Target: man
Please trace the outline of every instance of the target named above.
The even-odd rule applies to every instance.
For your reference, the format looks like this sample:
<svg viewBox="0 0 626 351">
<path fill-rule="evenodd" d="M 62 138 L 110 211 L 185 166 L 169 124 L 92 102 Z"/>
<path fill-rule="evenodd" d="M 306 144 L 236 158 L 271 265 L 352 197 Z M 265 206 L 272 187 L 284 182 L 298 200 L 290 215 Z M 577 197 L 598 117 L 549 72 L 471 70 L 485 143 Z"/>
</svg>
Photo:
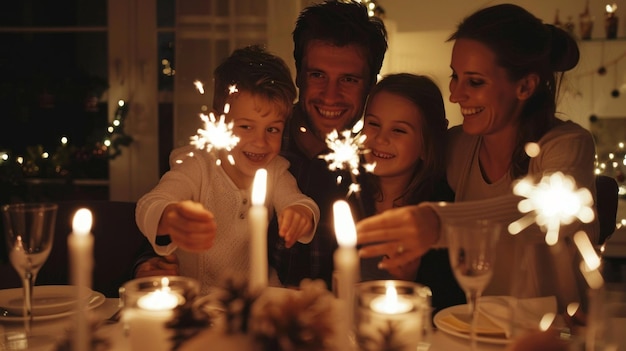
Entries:
<svg viewBox="0 0 626 351">
<path fill-rule="evenodd" d="M 275 227 L 270 226 L 270 260 L 277 270 L 283 284 L 296 287 L 303 278 L 322 279 L 332 288 L 333 253 L 337 246 L 333 222 L 332 206 L 335 201 L 346 197 L 348 182 L 337 184 L 338 173 L 330 171 L 326 162 L 318 157 L 328 152 L 325 141 L 327 134 L 335 130 L 340 132 L 351 128 L 361 117 L 368 93 L 375 84 L 387 49 L 386 31 L 383 22 L 375 17 L 369 17 L 367 8 L 359 2 L 343 2 L 334 0 L 312 5 L 303 10 L 297 20 L 293 35 L 296 70 L 296 84 L 299 89 L 299 99 L 283 135 L 283 154 L 291 163 L 290 170 L 295 177 L 302 192 L 314 199 L 320 208 L 320 221 L 313 241 L 309 244 L 297 244 L 287 249 L 278 238 Z"/>
<path fill-rule="evenodd" d="M 328 0 L 305 8 L 298 17 L 293 35 L 296 70 L 296 84 L 299 89 L 299 99 L 283 134 L 282 153 L 291 163 L 290 171 L 295 177 L 302 192 L 314 199 L 320 209 L 320 221 L 311 244 L 296 244 L 288 249 L 277 235 L 276 221 L 270 222 L 268 248 L 270 262 L 277 270 L 282 283 L 289 286 L 298 286 L 303 278 L 322 279 L 332 288 L 333 254 L 337 246 L 333 223 L 332 206 L 335 201 L 348 195 L 347 183 L 337 184 L 338 173 L 329 171 L 326 162 L 318 156 L 327 152 L 325 140 L 327 134 L 334 130 L 340 131 L 351 128 L 361 117 L 368 93 L 375 84 L 387 49 L 387 34 L 383 23 L 378 17 L 369 17 L 367 8 L 363 4 L 353 1 Z M 138 276 L 177 273 L 177 262 L 171 257 L 152 257 L 146 261 L 142 260 L 135 271 Z"/>
</svg>

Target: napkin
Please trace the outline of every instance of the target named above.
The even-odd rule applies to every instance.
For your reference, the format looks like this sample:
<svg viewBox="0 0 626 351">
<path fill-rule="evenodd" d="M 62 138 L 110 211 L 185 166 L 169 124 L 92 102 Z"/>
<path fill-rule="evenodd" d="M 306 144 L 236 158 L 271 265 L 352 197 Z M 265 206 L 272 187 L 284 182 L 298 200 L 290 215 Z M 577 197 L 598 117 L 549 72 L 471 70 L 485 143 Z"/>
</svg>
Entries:
<svg viewBox="0 0 626 351">
<path fill-rule="evenodd" d="M 476 332 L 479 335 L 494 337 L 504 337 L 509 338 L 512 334 L 513 325 L 509 322 L 513 319 L 515 328 L 532 329 L 537 329 L 541 320 L 546 313 L 551 313 L 555 314 L 557 309 L 556 298 L 552 296 L 534 298 L 520 299 L 510 296 L 488 296 L 479 299 Z M 467 313 L 449 313 L 440 318 L 439 322 L 458 332 L 465 333 L 470 333 L 470 323 L 469 308 Z"/>
</svg>

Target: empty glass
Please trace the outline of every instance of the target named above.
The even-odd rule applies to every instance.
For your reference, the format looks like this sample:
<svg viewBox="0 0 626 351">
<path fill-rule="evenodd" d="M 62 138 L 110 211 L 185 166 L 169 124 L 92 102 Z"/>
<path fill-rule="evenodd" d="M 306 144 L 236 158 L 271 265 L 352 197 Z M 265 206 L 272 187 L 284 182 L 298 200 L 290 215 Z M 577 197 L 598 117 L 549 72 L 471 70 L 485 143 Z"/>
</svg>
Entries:
<svg viewBox="0 0 626 351">
<path fill-rule="evenodd" d="M 9 260 L 20 276 L 22 281 L 24 296 L 24 307 L 23 312 L 24 320 L 25 336 L 8 346 L 17 349 L 28 349 L 49 342 L 50 338 L 40 335 L 31 335 L 31 324 L 33 319 L 32 308 L 32 291 L 38 272 L 47 259 L 52 248 L 58 205 L 51 203 L 20 203 L 16 204 L 3 205 L 2 210 Z"/>
</svg>

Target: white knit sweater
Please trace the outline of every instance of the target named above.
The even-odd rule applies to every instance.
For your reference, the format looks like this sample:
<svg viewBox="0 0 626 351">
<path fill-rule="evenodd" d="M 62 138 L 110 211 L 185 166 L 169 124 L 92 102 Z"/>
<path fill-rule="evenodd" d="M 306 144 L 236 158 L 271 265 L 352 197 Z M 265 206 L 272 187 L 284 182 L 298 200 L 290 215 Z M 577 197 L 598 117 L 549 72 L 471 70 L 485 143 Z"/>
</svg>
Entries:
<svg viewBox="0 0 626 351">
<path fill-rule="evenodd" d="M 170 156 L 170 171 L 163 175 L 157 186 L 137 202 L 136 219 L 139 228 L 148 239 L 158 254 L 165 255 L 175 252 L 180 262 L 180 274 L 198 279 L 201 283 L 201 293 L 206 293 L 210 287 L 215 285 L 224 273 L 233 272 L 247 276 L 249 272 L 249 236 L 247 214 L 251 204 L 251 189 L 239 189 L 226 174 L 222 167 L 217 165 L 213 154 L 198 150 L 191 146 L 184 146 L 173 151 Z M 178 202 L 183 200 L 192 200 L 202 204 L 214 214 L 217 224 L 217 231 L 213 247 L 204 253 L 198 254 L 184 251 L 172 243 L 167 246 L 156 245 L 155 241 L 158 224 L 164 209 L 168 204 Z M 298 241 L 308 243 L 313 237 L 320 216 L 318 207 L 314 201 L 300 192 L 295 180 L 288 170 L 289 162 L 278 155 L 266 167 L 268 174 L 266 204 L 270 218 L 276 213 L 280 213 L 285 207 L 297 204 L 310 208 L 314 219 L 314 228 L 310 235 Z M 277 274 L 270 268 L 270 285 L 279 285 Z"/>
</svg>

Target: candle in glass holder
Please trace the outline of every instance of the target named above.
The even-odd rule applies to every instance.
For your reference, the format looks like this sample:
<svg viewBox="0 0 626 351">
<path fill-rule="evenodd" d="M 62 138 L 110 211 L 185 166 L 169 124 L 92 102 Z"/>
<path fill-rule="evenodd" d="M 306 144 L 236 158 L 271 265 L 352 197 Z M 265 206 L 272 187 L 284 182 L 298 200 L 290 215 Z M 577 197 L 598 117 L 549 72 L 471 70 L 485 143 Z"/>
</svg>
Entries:
<svg viewBox="0 0 626 351">
<path fill-rule="evenodd" d="M 80 208 L 75 214 L 73 218 L 72 231 L 68 236 L 68 249 L 70 257 L 71 283 L 76 286 L 76 298 L 77 302 L 74 327 L 75 329 L 73 342 L 75 350 L 87 350 L 90 342 L 90 332 L 86 313 L 88 301 L 87 296 L 81 296 L 81 292 L 86 288 L 91 288 L 92 284 L 93 254 L 93 247 L 94 239 L 90 232 L 92 224 L 92 214 L 87 208 Z"/>
<path fill-rule="evenodd" d="M 129 335 L 131 350 L 146 350 L 167 351 L 171 349 L 171 337 L 173 332 L 165 326 L 174 317 L 174 309 L 179 305 L 183 304 L 185 300 L 183 296 L 170 288 L 170 282 L 168 277 L 149 277 L 154 280 L 150 285 L 150 279 L 132 281 L 124 285 L 121 295 L 125 305 L 123 315 Z"/>
<path fill-rule="evenodd" d="M 416 283 L 406 281 L 386 280 L 364 282 L 358 284 L 356 290 L 356 339 L 359 347 L 365 348 L 374 344 L 374 349 L 412 350 L 413 351 L 427 345 L 430 331 L 430 289 Z"/>
<path fill-rule="evenodd" d="M 385 284 L 386 289 L 384 295 L 374 298 L 371 303 L 370 306 L 372 310 L 378 313 L 387 314 L 394 314 L 405 313 L 409 311 L 414 307 L 412 303 L 408 300 L 402 297 L 398 297 L 397 291 L 392 281 L 387 281 Z"/>
<path fill-rule="evenodd" d="M 615 13 L 618 6 L 614 3 L 610 5 L 606 4 L 606 17 L 605 21 L 606 37 L 608 39 L 614 39 L 617 37 L 618 23 L 618 18 Z"/>
<path fill-rule="evenodd" d="M 250 290 L 257 291 L 266 287 L 268 283 L 267 231 L 268 227 L 268 211 L 265 205 L 267 175 L 267 171 L 261 168 L 257 170 L 253 183 L 252 194 L 252 205 L 248 213 L 249 219 L 250 243 L 250 276 L 249 282 Z"/>
</svg>

